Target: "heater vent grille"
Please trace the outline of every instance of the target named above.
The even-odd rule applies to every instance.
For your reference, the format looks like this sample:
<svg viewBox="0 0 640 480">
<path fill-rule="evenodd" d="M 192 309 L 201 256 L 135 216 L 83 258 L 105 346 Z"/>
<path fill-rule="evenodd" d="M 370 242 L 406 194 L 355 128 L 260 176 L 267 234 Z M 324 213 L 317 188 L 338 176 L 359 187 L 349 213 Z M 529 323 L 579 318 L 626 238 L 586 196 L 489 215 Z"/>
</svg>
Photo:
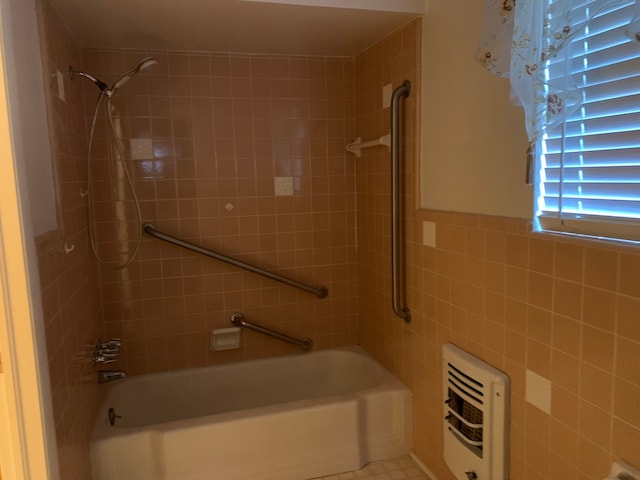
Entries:
<svg viewBox="0 0 640 480">
<path fill-rule="evenodd" d="M 449 424 L 448 428 L 461 442 L 461 443 L 479 457 L 482 458 L 483 438 L 483 430 L 482 426 L 483 420 L 483 412 L 466 401 L 452 389 L 449 389 L 447 420 Z M 461 434 L 464 438 L 459 438 Z"/>
<path fill-rule="evenodd" d="M 449 424 L 448 428 L 464 446 L 481 459 L 483 455 L 483 412 L 480 408 L 483 404 L 483 397 L 485 396 L 483 383 L 472 377 L 450 362 L 447 362 L 447 370 L 449 387 L 447 400 L 448 410 L 446 418 Z"/>
<path fill-rule="evenodd" d="M 457 388 L 461 393 L 470 397 L 477 402 L 481 404 L 483 403 L 482 398 L 484 395 L 484 385 L 463 372 L 450 363 L 448 363 L 448 378 L 449 384 Z"/>
<path fill-rule="evenodd" d="M 474 478 L 488 480 L 500 480 L 505 478 L 506 465 L 506 410 L 508 398 L 508 379 L 503 373 L 451 344 L 443 346 L 444 387 L 445 403 L 444 413 L 445 459 L 458 479 Z M 476 476 L 469 477 L 470 472 Z"/>
</svg>

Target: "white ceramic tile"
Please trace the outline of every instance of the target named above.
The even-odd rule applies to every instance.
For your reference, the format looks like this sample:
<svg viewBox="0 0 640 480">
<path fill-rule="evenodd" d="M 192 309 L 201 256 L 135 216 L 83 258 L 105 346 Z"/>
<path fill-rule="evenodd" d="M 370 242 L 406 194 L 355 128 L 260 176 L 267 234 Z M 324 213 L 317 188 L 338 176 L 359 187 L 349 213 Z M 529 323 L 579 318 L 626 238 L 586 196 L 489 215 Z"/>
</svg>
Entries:
<svg viewBox="0 0 640 480">
<path fill-rule="evenodd" d="M 403 480 L 407 478 L 407 473 L 402 470 L 396 470 L 391 472 L 390 471 L 390 475 L 392 479 L 393 480 Z"/>
<path fill-rule="evenodd" d="M 382 87 L 382 103 L 383 109 L 385 108 L 389 108 L 391 104 L 391 97 L 393 93 L 392 84 L 388 84 Z"/>
<path fill-rule="evenodd" d="M 131 138 L 130 141 L 130 149 L 131 159 L 138 160 L 142 160 L 153 159 L 153 150 L 152 139 L 148 138 Z"/>
<path fill-rule="evenodd" d="M 274 177 L 274 190 L 276 196 L 291 196 L 294 194 L 293 181 L 293 177 Z"/>
<path fill-rule="evenodd" d="M 434 222 L 422 221 L 422 239 L 423 245 L 430 247 L 436 247 L 436 223 Z"/>
<path fill-rule="evenodd" d="M 417 465 L 410 457 L 402 457 L 384 461 L 376 462 L 367 465 L 361 469 L 353 472 L 347 472 L 322 478 L 322 480 L 347 480 L 351 479 L 370 480 L 429 480 L 429 478 Z"/>
<path fill-rule="evenodd" d="M 550 380 L 543 377 L 530 370 L 526 370 L 526 401 L 530 403 L 549 415 L 550 414 L 551 398 L 551 384 Z"/>
<path fill-rule="evenodd" d="M 56 79 L 57 87 L 57 95 L 62 101 L 66 101 L 64 83 L 65 77 L 63 73 L 56 69 L 56 73 L 54 75 Z"/>
</svg>

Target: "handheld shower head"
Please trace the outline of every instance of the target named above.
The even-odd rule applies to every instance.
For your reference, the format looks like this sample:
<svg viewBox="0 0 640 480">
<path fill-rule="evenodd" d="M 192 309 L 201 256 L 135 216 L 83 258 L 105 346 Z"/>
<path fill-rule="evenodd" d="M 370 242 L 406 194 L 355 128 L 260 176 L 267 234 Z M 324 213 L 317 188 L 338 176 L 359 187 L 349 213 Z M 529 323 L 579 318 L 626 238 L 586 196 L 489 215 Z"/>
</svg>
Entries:
<svg viewBox="0 0 640 480">
<path fill-rule="evenodd" d="M 137 74 L 148 70 L 159 62 L 152 57 L 146 57 L 135 67 L 131 70 L 120 77 L 114 84 L 110 90 L 111 95 L 119 88 L 127 82 L 132 77 Z"/>
<path fill-rule="evenodd" d="M 87 72 L 79 71 L 74 70 L 72 66 L 69 67 L 69 72 L 72 78 L 76 76 L 80 76 L 85 78 L 89 80 L 93 83 L 103 92 L 108 91 L 108 86 L 106 84 Z"/>
<path fill-rule="evenodd" d="M 119 88 L 135 75 L 148 70 L 159 62 L 152 57 L 146 57 L 140 61 L 138 65 L 134 68 L 120 77 L 113 85 L 110 89 L 108 85 L 87 72 L 74 70 L 72 66 L 69 67 L 69 72 L 72 78 L 76 76 L 80 76 L 89 80 L 97 86 L 103 94 L 109 97 Z"/>
<path fill-rule="evenodd" d="M 137 72 L 143 72 L 158 64 L 158 62 L 155 58 L 151 57 L 146 57 L 138 64 L 136 68 Z"/>
</svg>

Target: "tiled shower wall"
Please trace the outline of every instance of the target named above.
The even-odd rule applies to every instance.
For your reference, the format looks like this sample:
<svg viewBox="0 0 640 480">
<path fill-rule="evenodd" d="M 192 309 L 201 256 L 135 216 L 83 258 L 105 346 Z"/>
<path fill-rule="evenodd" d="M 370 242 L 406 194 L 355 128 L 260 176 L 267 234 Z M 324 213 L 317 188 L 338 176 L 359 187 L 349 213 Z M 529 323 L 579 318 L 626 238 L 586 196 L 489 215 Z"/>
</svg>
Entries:
<svg viewBox="0 0 640 480">
<path fill-rule="evenodd" d="M 504 371 L 511 377 L 511 425 L 510 456 L 512 480 L 580 479 L 599 480 L 607 476 L 611 462 L 618 457 L 640 465 L 640 273 L 639 248 L 530 232 L 529 222 L 499 217 L 417 210 L 415 191 L 417 164 L 414 145 L 407 146 L 406 208 L 408 305 L 413 315 L 410 325 L 393 315 L 390 305 L 389 166 L 382 152 L 366 151 L 357 164 L 357 188 L 361 318 L 361 344 L 411 388 L 414 396 L 414 452 L 440 480 L 454 479 L 442 459 L 441 345 L 451 341 Z M 419 30 L 414 24 L 380 42 L 356 59 L 356 133 L 367 138 L 386 133 L 388 110 L 383 110 L 377 94 L 386 83 L 419 78 L 417 47 Z M 525 400 L 525 373 L 528 369 L 550 381 L 551 395 L 550 412 L 542 411 Z M 420 98 L 415 90 L 407 101 L 406 116 L 409 144 L 415 137 L 414 112 Z M 436 247 L 425 247 L 422 240 L 423 220 L 436 224 Z"/>
<path fill-rule="evenodd" d="M 77 65 L 80 61 L 80 50 L 75 46 L 58 16 L 44 1 L 38 1 L 37 6 L 51 144 L 56 175 L 58 229 L 36 238 L 54 416 L 61 479 L 90 479 L 88 452 L 89 440 L 100 397 L 94 369 L 86 353 L 102 333 L 98 270 L 87 240 L 86 186 L 86 135 L 82 91 L 79 83 L 64 76 L 65 100 L 59 97 L 54 75 L 56 71 L 67 72 L 70 65 Z"/>
<path fill-rule="evenodd" d="M 231 313 L 242 310 L 248 320 L 295 335 L 313 338 L 317 348 L 351 345 L 358 342 L 357 279 L 355 225 L 355 157 L 345 152 L 345 145 L 354 139 L 353 59 L 312 57 L 97 50 L 83 50 L 81 67 L 110 83 L 150 54 L 159 62 L 146 73 L 134 77 L 113 96 L 114 123 L 130 162 L 144 221 L 154 224 L 159 230 L 309 284 L 327 286 L 330 295 L 325 300 L 145 236 L 135 261 L 119 271 L 105 265 L 101 270 L 104 315 L 107 335 L 124 338 L 124 359 L 118 364 L 132 375 L 294 352 L 296 348 L 244 330 L 241 349 L 213 353 L 208 347 L 211 330 L 229 327 Z M 97 123 L 93 170 L 99 252 L 109 262 L 133 247 L 137 228 L 133 206 L 123 171 L 105 161 L 110 148 L 103 114 Z M 98 89 L 85 81 L 86 119 L 92 115 Z"/>
</svg>

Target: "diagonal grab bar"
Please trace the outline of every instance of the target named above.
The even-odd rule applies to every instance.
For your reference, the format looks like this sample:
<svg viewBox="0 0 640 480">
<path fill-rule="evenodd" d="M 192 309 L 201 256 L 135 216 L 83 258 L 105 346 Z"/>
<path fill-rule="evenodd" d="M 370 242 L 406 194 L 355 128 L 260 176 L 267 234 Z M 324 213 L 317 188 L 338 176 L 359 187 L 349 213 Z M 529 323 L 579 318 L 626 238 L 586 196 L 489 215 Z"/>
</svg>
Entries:
<svg viewBox="0 0 640 480">
<path fill-rule="evenodd" d="M 249 264 L 240 261 L 233 258 L 204 248 L 193 244 L 159 231 L 151 224 L 147 223 L 142 227 L 145 234 L 200 254 L 254 273 L 261 275 L 265 277 L 285 284 L 312 294 L 320 298 L 326 298 L 329 290 L 325 287 L 313 287 Z"/>
<path fill-rule="evenodd" d="M 252 323 L 245 320 L 244 314 L 240 312 L 237 312 L 231 315 L 231 322 L 234 326 L 246 328 L 282 341 L 296 345 L 303 351 L 307 351 L 311 349 L 313 345 L 313 341 L 309 338 L 298 339 L 264 327 Z"/>
<path fill-rule="evenodd" d="M 411 319 L 410 310 L 405 306 L 404 271 L 403 227 L 401 223 L 402 185 L 400 162 L 400 98 L 409 96 L 411 88 L 410 81 L 404 81 L 402 85 L 395 89 L 392 95 L 391 108 L 391 144 L 392 164 L 391 187 L 392 193 L 391 197 L 392 209 L 391 215 L 392 219 L 391 239 L 392 245 L 392 303 L 395 314 L 409 323 Z"/>
</svg>

